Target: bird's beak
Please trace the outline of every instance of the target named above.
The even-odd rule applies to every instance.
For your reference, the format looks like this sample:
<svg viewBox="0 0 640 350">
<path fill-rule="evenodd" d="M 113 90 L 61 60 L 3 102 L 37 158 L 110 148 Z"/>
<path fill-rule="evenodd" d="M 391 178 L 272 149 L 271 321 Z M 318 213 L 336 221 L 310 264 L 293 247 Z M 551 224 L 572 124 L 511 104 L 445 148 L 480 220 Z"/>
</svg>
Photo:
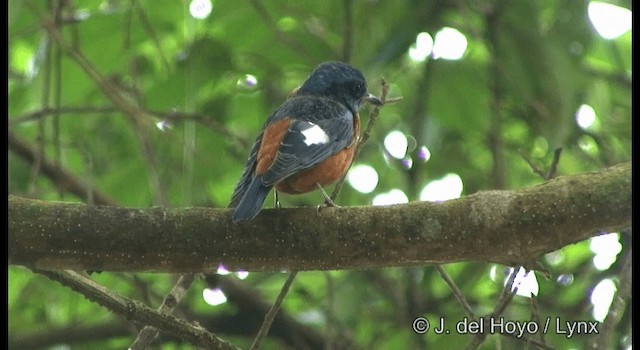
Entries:
<svg viewBox="0 0 640 350">
<path fill-rule="evenodd" d="M 379 100 L 381 99 L 379 98 L 374 95 L 370 93 L 367 93 L 363 98 L 363 100 L 368 102 L 372 104 L 377 106 L 381 106 L 384 105 L 383 101 Z"/>
</svg>

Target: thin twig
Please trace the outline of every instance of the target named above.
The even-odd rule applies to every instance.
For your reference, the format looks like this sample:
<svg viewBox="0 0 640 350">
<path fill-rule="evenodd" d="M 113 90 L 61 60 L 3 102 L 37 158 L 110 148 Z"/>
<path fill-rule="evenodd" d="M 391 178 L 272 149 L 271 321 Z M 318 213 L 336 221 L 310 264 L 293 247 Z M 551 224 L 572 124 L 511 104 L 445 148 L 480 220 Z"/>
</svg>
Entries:
<svg viewBox="0 0 640 350">
<path fill-rule="evenodd" d="M 502 314 L 517 292 L 518 286 L 513 286 L 515 279 L 520 268 L 520 266 L 516 266 L 511 273 L 508 278 L 503 288 L 496 304 L 492 313 L 486 318 L 485 317 L 485 322 L 489 322 L 489 320 L 497 317 Z M 473 338 L 471 342 L 464 348 L 467 350 L 474 350 L 478 348 L 484 341 L 486 339 L 487 333 L 477 333 Z"/>
<path fill-rule="evenodd" d="M 274 320 L 289 289 L 297 274 L 297 271 L 291 271 L 288 276 L 276 300 L 273 305 L 269 311 L 265 316 L 265 318 L 261 327 L 250 348 L 250 350 L 255 350 L 259 349 L 262 341 L 266 336 L 270 327 Z"/>
<path fill-rule="evenodd" d="M 533 171 L 535 173 L 542 178 L 546 180 L 547 174 L 546 174 L 535 164 L 526 156 L 522 150 L 518 150 L 519 155 L 521 156 L 530 167 Z"/>
<path fill-rule="evenodd" d="M 56 44 L 51 69 L 55 75 L 54 80 L 54 109 L 59 109 L 61 104 L 62 88 L 62 51 L 58 45 Z M 60 117 L 58 113 L 54 113 L 52 122 L 53 124 L 53 136 L 52 136 L 54 148 L 54 162 L 56 167 L 60 167 L 62 163 L 61 160 L 61 154 L 62 154 L 60 142 Z M 55 3 L 53 11 L 54 25 L 58 27 L 60 26 L 61 17 L 61 13 L 65 5 L 64 1 L 60 0 Z M 58 190 L 59 199 L 62 199 L 64 191 L 60 189 Z"/>
<path fill-rule="evenodd" d="M 499 54 L 497 52 L 499 45 L 503 10 L 504 6 L 496 5 L 486 16 L 486 37 L 491 55 L 491 59 L 489 67 L 489 75 L 490 79 L 488 83 L 491 95 L 489 105 L 491 116 L 489 124 L 488 138 L 489 148 L 492 158 L 491 180 L 493 189 L 504 189 L 506 186 L 506 169 L 504 151 L 504 108 L 505 94 L 507 89 L 500 65 L 496 58 Z"/>
<path fill-rule="evenodd" d="M 409 322 L 413 323 L 416 318 L 416 310 L 424 310 L 424 302 L 421 293 L 424 289 L 424 285 L 422 282 L 422 276 L 424 272 L 424 268 L 418 267 L 411 267 L 403 270 L 404 279 L 403 288 L 394 283 L 393 286 L 398 288 L 396 289 L 405 289 L 400 293 L 403 295 L 403 299 L 402 307 L 398 309 L 397 316 L 400 320 L 401 324 L 405 324 Z M 427 343 L 428 338 L 418 332 L 412 332 L 411 342 L 413 347 L 419 349 L 426 349 L 429 347 Z"/>
<path fill-rule="evenodd" d="M 171 111 L 167 112 L 144 109 L 145 113 L 170 122 L 187 121 L 191 120 L 212 130 L 223 136 L 227 137 L 234 143 L 243 148 L 247 148 L 252 144 L 248 139 L 234 133 L 221 123 L 217 121 L 211 116 L 199 113 L 188 113 L 176 111 Z M 20 124 L 39 120 L 48 116 L 58 114 L 102 114 L 115 113 L 121 110 L 110 106 L 89 106 L 67 107 L 62 106 L 58 108 L 44 108 L 15 117 L 9 118 L 9 128 Z M 390 103 L 391 99 L 386 103 Z"/>
<path fill-rule="evenodd" d="M 594 348 L 601 349 L 608 349 L 613 337 L 615 328 L 620 321 L 624 313 L 625 307 L 631 292 L 632 274 L 632 255 L 630 250 L 625 257 L 623 263 L 622 270 L 620 271 L 617 292 L 613 300 L 605 319 L 599 328 L 599 333 L 596 337 L 594 344 Z"/>
<path fill-rule="evenodd" d="M 562 148 L 556 148 L 554 152 L 554 154 L 552 162 L 548 173 L 546 177 L 546 180 L 550 180 L 556 176 L 557 168 L 562 150 Z"/>
<path fill-rule="evenodd" d="M 516 334 L 505 332 L 506 333 L 501 333 L 501 335 L 509 337 L 519 341 L 524 342 L 528 345 L 530 344 L 531 345 L 535 346 L 540 349 L 547 350 L 555 350 L 556 348 L 545 343 L 541 341 L 539 341 L 528 336 L 523 336 L 519 337 L 518 334 Z"/>
<path fill-rule="evenodd" d="M 78 107 L 70 107 L 48 108 L 43 108 L 17 117 L 9 118 L 9 128 L 20 124 L 39 120 L 50 115 L 71 114 L 102 114 L 119 112 L 115 107 L 103 107 L 83 106 Z"/>
<path fill-rule="evenodd" d="M 250 0 L 250 2 L 265 24 L 268 28 L 275 36 L 281 42 L 310 63 L 317 63 L 317 57 L 307 51 L 305 47 L 299 42 L 293 38 L 287 35 L 279 29 L 276 23 L 260 0 Z"/>
<path fill-rule="evenodd" d="M 363 134 L 359 139 L 356 148 L 355 154 L 349 167 L 351 167 L 357 158 L 363 146 L 369 139 L 374 125 L 379 115 L 381 109 L 387 102 L 387 97 L 389 89 L 390 88 L 385 79 L 381 77 L 381 86 L 382 90 L 380 98 L 383 103 L 383 106 L 375 106 L 373 110 L 370 114 L 369 121 L 365 130 Z M 343 185 L 346 178 L 347 172 L 341 178 L 336 184 L 330 199 L 335 200 L 339 192 Z M 396 97 L 396 101 L 398 100 Z"/>
<path fill-rule="evenodd" d="M 159 118 L 164 119 L 170 122 L 177 121 L 183 121 L 192 120 L 197 122 L 224 136 L 228 137 L 231 141 L 236 143 L 243 148 L 249 148 L 252 143 L 246 138 L 234 133 L 221 123 L 217 121 L 211 116 L 198 113 L 190 113 L 175 111 L 166 112 L 147 110 L 146 112 Z"/>
<path fill-rule="evenodd" d="M 51 37 L 57 42 L 58 46 L 82 68 L 92 79 L 107 97 L 111 100 L 113 104 L 125 114 L 129 116 L 133 124 L 149 174 L 149 183 L 151 190 L 154 195 L 156 204 L 163 206 L 168 206 L 169 202 L 166 193 L 165 188 L 162 184 L 160 174 L 155 157 L 155 148 L 152 146 L 149 135 L 149 126 L 151 122 L 149 114 L 137 106 L 124 95 L 119 87 L 99 73 L 90 61 L 76 48 L 68 45 L 55 25 L 48 19 L 41 18 L 43 25 L 48 31 Z"/>
<path fill-rule="evenodd" d="M 91 190 L 94 185 L 94 174 L 93 161 L 91 157 L 90 153 L 84 149 L 80 152 L 82 153 L 85 167 L 85 179 L 87 191 L 86 192 L 87 198 L 86 203 L 89 205 L 96 205 L 95 200 L 93 196 L 93 191 Z"/>
<path fill-rule="evenodd" d="M 496 317 L 502 314 L 506 307 L 510 302 L 516 294 L 518 289 L 518 285 L 515 286 L 513 285 L 516 277 L 519 271 L 522 266 L 516 266 L 512 271 L 508 278 L 506 283 L 502 290 L 501 294 L 496 305 L 492 314 L 493 317 Z"/>
<path fill-rule="evenodd" d="M 137 12 L 140 21 L 144 29 L 150 37 L 153 43 L 162 62 L 168 74 L 171 70 L 169 62 L 163 50 L 159 39 L 146 14 L 139 1 L 132 0 L 132 10 Z"/>
<path fill-rule="evenodd" d="M 351 56 L 351 50 L 353 35 L 353 0 L 343 0 L 344 12 L 344 23 L 342 35 L 343 40 L 342 47 L 342 62 L 350 62 Z"/>
<path fill-rule="evenodd" d="M 464 308 L 465 312 L 470 319 L 474 319 L 477 317 L 475 313 L 471 307 L 466 300 L 463 294 L 441 265 L 436 265 L 436 269 L 447 285 L 449 286 L 458 302 Z"/>
<path fill-rule="evenodd" d="M 326 304 L 325 314 L 328 322 L 325 322 L 326 342 L 323 350 L 333 350 L 334 346 L 334 340 L 338 335 L 338 320 L 335 313 L 335 306 L 336 302 L 335 293 L 335 287 L 333 278 L 330 271 L 323 272 L 326 282 L 326 291 L 327 295 L 325 300 Z"/>
<path fill-rule="evenodd" d="M 532 170 L 544 180 L 546 181 L 551 179 L 556 176 L 557 168 L 562 150 L 562 148 L 555 148 L 554 155 L 548 172 L 546 173 L 542 170 L 536 165 L 526 156 L 522 150 L 518 151 L 519 155 L 525 160 Z"/>
<path fill-rule="evenodd" d="M 221 123 L 215 120 L 212 116 L 196 113 L 189 113 L 174 111 L 167 112 L 151 111 L 147 110 L 147 112 L 170 123 L 172 122 L 179 121 L 186 123 L 190 121 L 193 121 L 210 129 L 217 133 L 226 137 L 230 144 L 227 150 L 230 155 L 239 160 L 246 161 L 246 155 L 243 150 L 249 149 L 251 145 L 250 141 L 246 138 L 233 132 Z"/>
<path fill-rule="evenodd" d="M 36 140 L 37 144 L 37 151 L 33 154 L 35 155 L 30 174 L 29 189 L 29 193 L 33 194 L 36 190 L 36 180 L 39 176 L 41 169 L 42 158 L 45 156 L 45 142 L 46 138 L 45 131 L 45 125 L 44 121 L 39 121 L 38 124 Z M 48 108 L 49 104 L 50 94 L 51 66 L 51 38 L 48 34 L 44 40 L 44 57 L 42 85 L 41 108 Z M 49 2 L 47 4 L 49 8 L 52 3 Z"/>
<path fill-rule="evenodd" d="M 379 290 L 382 294 L 386 295 L 390 302 L 390 306 L 395 310 L 399 310 L 399 311 L 395 313 L 399 322 L 403 322 L 408 317 L 413 315 L 411 314 L 404 314 L 400 310 L 405 310 L 406 300 L 406 296 L 404 288 L 399 287 L 397 281 L 389 276 L 385 275 L 382 271 L 376 270 L 372 270 L 370 271 L 364 272 L 363 276 L 367 279 L 367 283 Z"/>
<path fill-rule="evenodd" d="M 34 271 L 62 284 L 79 293 L 88 299 L 128 319 L 153 326 L 181 338 L 187 339 L 194 344 L 211 349 L 240 350 L 237 347 L 219 338 L 214 334 L 201 327 L 164 313 L 152 309 L 137 300 L 124 297 L 114 292 L 77 272 L 68 270 L 60 271 L 34 270 Z"/>
<path fill-rule="evenodd" d="M 64 168 L 58 167 L 52 162 L 43 157 L 40 158 L 41 164 L 40 166 L 42 174 L 49 178 L 57 188 L 70 192 L 87 202 L 89 198 L 87 194 L 91 193 L 94 203 L 104 205 L 117 206 L 115 201 L 95 188 L 88 185 L 81 179 Z M 38 153 L 33 147 L 9 130 L 8 139 L 9 150 L 19 156 L 26 161 L 32 164 L 38 159 Z"/>
<path fill-rule="evenodd" d="M 384 101 L 385 104 L 390 104 L 398 102 L 402 100 L 403 98 L 402 96 L 398 96 L 398 97 L 389 98 Z"/>
<path fill-rule="evenodd" d="M 58 28 L 54 25 L 50 19 L 39 16 L 42 23 L 50 35 L 64 52 L 69 57 L 84 70 L 87 75 L 92 79 L 103 93 L 117 108 L 130 117 L 136 124 L 145 125 L 151 122 L 144 110 L 133 104 L 131 100 L 122 93 L 120 88 L 111 81 L 103 76 L 84 55 L 80 50 L 75 47 L 69 45 L 64 39 Z"/>
<path fill-rule="evenodd" d="M 532 312 L 532 319 L 537 323 L 535 324 L 541 325 L 542 323 L 542 319 L 541 321 L 537 300 L 537 296 L 531 294 L 530 301 Z M 540 340 L 541 343 L 546 344 L 545 337 L 545 332 L 539 332 L 539 336 Z"/>
<path fill-rule="evenodd" d="M 169 293 L 165 297 L 157 311 L 161 313 L 171 314 L 185 295 L 195 278 L 195 275 L 191 274 L 182 274 L 178 279 Z M 139 332 L 129 349 L 136 350 L 146 349 L 150 344 L 159 334 L 159 330 L 155 327 L 147 325 Z"/>
<path fill-rule="evenodd" d="M 155 204 L 164 207 L 169 207 L 170 203 L 168 197 L 166 187 L 162 180 L 156 156 L 156 149 L 152 143 L 149 130 L 141 125 L 133 123 L 134 130 L 139 142 L 140 148 L 148 170 L 148 183 L 154 197 Z"/>
</svg>

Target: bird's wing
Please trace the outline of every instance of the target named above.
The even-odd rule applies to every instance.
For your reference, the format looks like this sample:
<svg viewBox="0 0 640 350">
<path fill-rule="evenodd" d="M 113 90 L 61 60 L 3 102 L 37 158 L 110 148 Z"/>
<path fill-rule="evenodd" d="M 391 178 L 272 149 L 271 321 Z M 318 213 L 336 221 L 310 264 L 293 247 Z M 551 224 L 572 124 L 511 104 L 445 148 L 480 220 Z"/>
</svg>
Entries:
<svg viewBox="0 0 640 350">
<path fill-rule="evenodd" d="M 244 195 L 251 182 L 253 178 L 254 172 L 256 165 L 256 160 L 258 151 L 263 137 L 263 132 L 257 138 L 253 146 L 248 159 L 244 170 L 242 175 L 235 188 L 230 202 L 229 207 L 233 208 L 237 207 L 238 204 Z"/>
<path fill-rule="evenodd" d="M 274 185 L 290 176 L 319 164 L 326 159 L 349 146 L 354 138 L 354 116 L 347 108 L 334 101 L 323 98 L 313 98 L 307 97 L 290 99 L 291 103 L 282 106 L 273 118 L 275 120 L 289 120 L 287 131 L 282 137 L 272 162 L 262 175 L 262 182 L 266 185 Z"/>
</svg>

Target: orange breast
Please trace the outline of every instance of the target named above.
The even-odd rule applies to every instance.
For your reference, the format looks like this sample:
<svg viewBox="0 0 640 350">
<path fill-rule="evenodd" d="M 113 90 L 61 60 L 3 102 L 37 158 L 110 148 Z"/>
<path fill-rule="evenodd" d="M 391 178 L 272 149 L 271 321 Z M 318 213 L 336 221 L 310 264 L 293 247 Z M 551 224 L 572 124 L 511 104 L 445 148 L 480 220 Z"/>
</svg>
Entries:
<svg viewBox="0 0 640 350">
<path fill-rule="evenodd" d="M 290 194 L 296 194 L 309 192 L 317 189 L 316 183 L 322 186 L 331 184 L 341 178 L 348 170 L 355 153 L 355 144 L 337 153 L 315 166 L 290 177 L 275 186 L 278 191 Z"/>
<path fill-rule="evenodd" d="M 324 186 L 331 184 L 341 178 L 348 170 L 353 160 L 360 131 L 360 125 L 359 114 L 354 115 L 354 137 L 352 143 L 346 148 L 331 156 L 322 162 L 311 168 L 289 177 L 275 186 L 277 190 L 284 193 L 293 194 L 297 194 L 309 192 L 317 189 L 317 184 Z"/>
</svg>

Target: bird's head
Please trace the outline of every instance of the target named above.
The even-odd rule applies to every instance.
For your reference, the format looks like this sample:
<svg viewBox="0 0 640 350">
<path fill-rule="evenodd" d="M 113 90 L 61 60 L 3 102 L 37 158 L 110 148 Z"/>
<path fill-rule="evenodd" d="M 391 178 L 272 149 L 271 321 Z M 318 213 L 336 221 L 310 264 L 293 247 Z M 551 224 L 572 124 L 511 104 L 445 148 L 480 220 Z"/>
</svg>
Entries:
<svg viewBox="0 0 640 350">
<path fill-rule="evenodd" d="M 346 63 L 338 62 L 326 62 L 317 66 L 303 84 L 297 89 L 296 94 L 301 95 L 317 95 L 333 99 L 343 104 L 354 113 L 358 110 L 363 102 L 368 102 L 380 106 L 384 103 L 377 97 L 367 92 L 367 84 L 365 79 L 361 72 Z"/>
</svg>

